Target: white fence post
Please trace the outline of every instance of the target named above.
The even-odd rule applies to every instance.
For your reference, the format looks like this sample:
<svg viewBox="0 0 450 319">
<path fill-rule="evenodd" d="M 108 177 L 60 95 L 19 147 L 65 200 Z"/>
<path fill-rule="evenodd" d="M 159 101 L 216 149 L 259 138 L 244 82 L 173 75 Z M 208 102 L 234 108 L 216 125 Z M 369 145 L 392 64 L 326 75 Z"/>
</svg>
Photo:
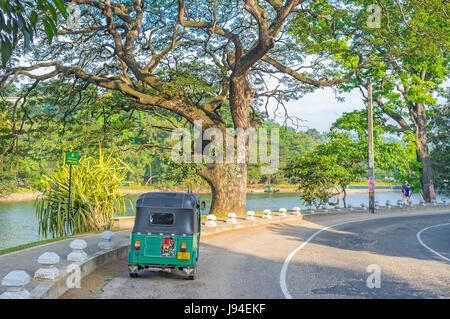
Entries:
<svg viewBox="0 0 450 319">
<path fill-rule="evenodd" d="M 70 247 L 74 250 L 67 256 L 67 260 L 77 262 L 81 262 L 86 260 L 87 258 L 87 254 L 83 251 L 87 246 L 87 244 L 85 240 L 80 239 L 76 239 L 71 242 Z"/>
<path fill-rule="evenodd" d="M 232 212 L 227 214 L 227 218 L 226 222 L 228 223 L 235 224 L 237 223 L 236 216 L 236 214 Z"/>
<path fill-rule="evenodd" d="M 248 210 L 246 219 L 249 220 L 255 220 L 254 214 L 255 215 L 254 211 L 249 211 Z"/>
<path fill-rule="evenodd" d="M 41 268 L 36 271 L 34 275 L 34 278 L 43 279 L 48 279 L 53 280 L 57 278 L 59 274 L 59 270 L 54 265 L 60 262 L 60 256 L 53 252 L 44 252 L 38 259 L 38 263 L 41 264 Z"/>
<path fill-rule="evenodd" d="M 212 227 L 213 227 L 217 226 L 216 219 L 217 219 L 215 215 L 214 214 L 210 214 L 206 216 L 207 221 L 205 222 L 205 226 Z"/>
<path fill-rule="evenodd" d="M 22 270 L 13 270 L 6 275 L 3 279 L 1 283 L 2 286 L 6 287 L 6 291 L 0 295 L 0 299 L 30 299 L 30 295 L 29 291 L 24 288 L 30 281 L 30 276 L 26 272 Z"/>
<path fill-rule="evenodd" d="M 267 209 L 266 208 L 263 212 L 263 218 L 271 219 L 272 218 L 271 214 L 271 210 Z"/>
<path fill-rule="evenodd" d="M 296 206 L 297 207 L 293 207 L 292 209 L 294 212 L 294 214 L 299 215 L 301 215 L 301 208 Z"/>
<path fill-rule="evenodd" d="M 113 232 L 109 231 L 104 231 L 100 236 L 100 237 L 102 240 L 98 243 L 98 247 L 101 249 L 108 250 L 114 249 L 115 247 L 115 245 L 113 241 L 112 241 L 115 236 Z"/>
<path fill-rule="evenodd" d="M 284 216 L 283 217 L 287 216 L 286 212 L 288 211 L 284 208 L 280 208 L 279 210 L 280 214 L 280 216 Z"/>
</svg>

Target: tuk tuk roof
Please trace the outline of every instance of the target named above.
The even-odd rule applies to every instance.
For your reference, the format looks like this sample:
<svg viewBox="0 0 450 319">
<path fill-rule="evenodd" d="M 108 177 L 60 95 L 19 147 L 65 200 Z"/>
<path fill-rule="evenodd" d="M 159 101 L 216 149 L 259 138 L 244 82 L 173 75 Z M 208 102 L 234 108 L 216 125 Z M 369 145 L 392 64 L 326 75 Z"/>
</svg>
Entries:
<svg viewBox="0 0 450 319">
<path fill-rule="evenodd" d="M 181 208 L 194 209 L 196 203 L 198 203 L 200 196 L 196 194 L 191 193 L 175 192 L 151 192 L 140 195 L 136 203 L 136 207 L 160 207 Z"/>
</svg>

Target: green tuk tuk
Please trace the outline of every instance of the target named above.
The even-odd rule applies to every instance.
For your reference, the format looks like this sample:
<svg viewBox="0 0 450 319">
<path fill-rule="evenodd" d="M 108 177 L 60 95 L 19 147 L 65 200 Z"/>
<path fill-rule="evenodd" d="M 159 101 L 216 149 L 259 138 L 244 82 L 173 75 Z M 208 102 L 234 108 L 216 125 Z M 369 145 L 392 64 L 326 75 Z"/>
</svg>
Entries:
<svg viewBox="0 0 450 319">
<path fill-rule="evenodd" d="M 188 193 L 166 192 L 154 192 L 141 195 L 136 202 L 136 216 L 131 235 L 131 246 L 128 256 L 128 267 L 130 277 L 137 277 L 139 270 L 168 269 L 178 269 L 184 271 L 189 279 L 195 279 L 196 273 L 196 264 L 198 259 L 201 222 L 199 195 Z"/>
</svg>

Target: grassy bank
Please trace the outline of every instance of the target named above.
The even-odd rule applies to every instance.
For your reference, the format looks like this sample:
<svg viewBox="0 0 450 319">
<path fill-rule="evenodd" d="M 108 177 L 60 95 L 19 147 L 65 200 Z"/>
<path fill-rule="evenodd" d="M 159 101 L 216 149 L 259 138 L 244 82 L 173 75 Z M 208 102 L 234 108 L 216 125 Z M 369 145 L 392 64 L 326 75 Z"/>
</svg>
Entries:
<svg viewBox="0 0 450 319">
<path fill-rule="evenodd" d="M 37 246 L 44 245 L 50 243 L 56 242 L 67 239 L 83 237 L 84 236 L 103 233 L 102 232 L 105 230 L 98 230 L 100 231 L 95 231 L 77 234 L 69 236 L 66 236 L 48 239 L 29 243 L 7 248 L 0 250 L 0 255 L 2 255 L 10 253 L 16 251 L 18 251 Z"/>
</svg>

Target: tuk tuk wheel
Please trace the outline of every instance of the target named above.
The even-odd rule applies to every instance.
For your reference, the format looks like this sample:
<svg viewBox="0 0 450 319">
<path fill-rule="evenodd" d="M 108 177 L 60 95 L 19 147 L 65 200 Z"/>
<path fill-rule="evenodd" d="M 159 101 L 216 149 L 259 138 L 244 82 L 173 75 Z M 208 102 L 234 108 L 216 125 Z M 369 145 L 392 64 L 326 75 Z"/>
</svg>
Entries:
<svg viewBox="0 0 450 319">
<path fill-rule="evenodd" d="M 188 276 L 189 281 L 190 280 L 194 280 L 196 277 L 196 267 L 197 269 L 196 264 L 192 269 L 192 270 Z"/>
<path fill-rule="evenodd" d="M 132 278 L 134 278 L 138 277 L 138 273 L 141 268 L 139 265 L 137 265 L 129 264 L 128 266 L 129 276 Z"/>
</svg>

